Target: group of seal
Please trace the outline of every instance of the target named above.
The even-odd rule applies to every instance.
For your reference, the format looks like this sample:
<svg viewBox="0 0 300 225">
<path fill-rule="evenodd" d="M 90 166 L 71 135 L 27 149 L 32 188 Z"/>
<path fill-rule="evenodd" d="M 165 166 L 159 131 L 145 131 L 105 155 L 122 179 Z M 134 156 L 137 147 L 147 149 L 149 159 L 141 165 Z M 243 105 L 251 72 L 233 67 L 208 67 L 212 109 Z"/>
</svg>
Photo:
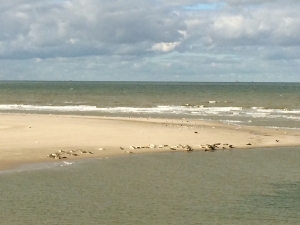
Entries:
<svg viewBox="0 0 300 225">
<path fill-rule="evenodd" d="M 171 145 L 163 144 L 165 145 L 161 145 L 149 144 L 151 145 L 143 146 L 129 146 L 129 148 L 133 150 L 137 149 L 152 148 L 168 148 L 171 150 L 183 150 L 187 152 L 190 152 L 194 150 L 191 146 L 186 144 Z M 231 144 L 223 143 L 225 144 L 217 143 L 213 143 L 215 144 L 211 144 L 199 145 L 199 146 L 206 151 L 214 151 L 218 149 L 231 149 L 235 147 Z M 131 151 L 125 151 L 125 153 L 134 153 Z M 124 147 L 120 147 L 121 150 L 125 150 L 125 148 Z"/>
<path fill-rule="evenodd" d="M 76 149 L 78 150 L 73 150 L 67 151 L 59 150 L 58 152 L 52 153 L 46 156 L 53 159 L 65 159 L 68 158 L 64 155 L 75 156 L 79 156 L 77 152 L 85 154 L 87 153 L 90 154 L 94 154 L 90 151 L 85 151 L 81 149 Z"/>
<path fill-rule="evenodd" d="M 134 150 L 135 149 L 144 149 L 148 148 L 153 149 L 158 148 L 162 149 L 163 148 L 169 148 L 171 150 L 184 150 L 188 152 L 193 151 L 193 148 L 189 145 L 184 144 L 183 146 L 182 144 L 176 145 L 169 145 L 165 144 L 161 145 L 149 144 L 151 145 L 141 146 L 129 146 L 129 148 Z M 131 151 L 125 151 L 125 153 L 134 153 Z M 120 147 L 121 150 L 125 150 L 125 148 L 124 147 Z"/>
<path fill-rule="evenodd" d="M 190 145 L 184 144 L 173 145 L 163 144 L 164 145 L 148 144 L 150 145 L 142 146 L 129 146 L 129 149 L 135 150 L 136 149 L 152 149 L 159 148 L 161 149 L 166 148 L 174 151 L 175 150 L 182 150 L 188 152 L 190 152 L 194 150 Z M 47 155 L 47 157 L 54 159 L 64 159 L 68 158 L 64 155 L 75 156 L 79 156 L 78 153 L 89 154 L 94 154 L 93 152 L 89 151 L 85 151 L 81 149 L 76 149 L 78 150 L 74 150 L 66 151 L 60 150 L 57 152 Z M 231 144 L 225 143 L 213 143 L 215 144 L 212 144 L 198 145 L 207 152 L 207 151 L 212 152 L 216 150 L 223 149 L 231 149 L 235 147 Z M 126 153 L 135 153 L 130 150 L 125 150 L 124 146 L 119 148 L 124 151 Z M 99 150 L 104 150 L 104 148 L 99 148 Z M 246 144 L 251 146 L 251 143 Z"/>
<path fill-rule="evenodd" d="M 218 149 L 223 149 L 223 150 L 228 148 L 231 149 L 235 147 L 231 144 L 223 143 L 225 144 L 217 143 L 213 143 L 215 144 L 211 144 L 201 145 L 201 148 L 205 149 L 205 151 L 214 151 Z M 224 146 L 221 146 L 222 145 Z"/>
<path fill-rule="evenodd" d="M 135 149 L 154 148 L 168 148 L 171 150 L 183 150 L 187 152 L 190 152 L 194 150 L 191 146 L 186 144 L 170 145 L 165 144 L 163 145 L 159 145 L 149 144 L 151 145 L 143 146 L 129 146 L 129 148 L 134 150 Z M 211 144 L 199 145 L 199 146 L 206 151 L 214 151 L 220 149 L 231 149 L 235 147 L 231 144 L 223 143 L 225 144 L 219 143 L 213 143 L 215 144 Z M 125 151 L 125 153 L 134 153 L 131 151 Z M 125 148 L 124 147 L 120 147 L 121 150 L 125 150 Z M 247 145 L 251 145 L 249 142 Z"/>
</svg>

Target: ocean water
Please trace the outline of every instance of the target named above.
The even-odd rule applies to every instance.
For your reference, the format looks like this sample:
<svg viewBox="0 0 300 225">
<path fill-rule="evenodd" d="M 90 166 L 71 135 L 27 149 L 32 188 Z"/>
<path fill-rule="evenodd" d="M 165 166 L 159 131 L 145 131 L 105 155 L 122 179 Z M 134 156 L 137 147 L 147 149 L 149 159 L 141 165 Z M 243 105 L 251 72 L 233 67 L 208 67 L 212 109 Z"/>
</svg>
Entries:
<svg viewBox="0 0 300 225">
<path fill-rule="evenodd" d="M 265 225 L 293 225 L 300 224 L 300 153 L 299 148 L 283 148 L 279 149 L 261 149 L 222 151 L 211 153 L 200 152 L 184 153 L 179 152 L 136 155 L 79 161 L 31 165 L 12 171 L 5 171 L 0 174 L 0 225 L 58 224 L 71 225 L 92 224 L 120 224 L 124 225 L 147 224 L 191 224 L 224 225 L 246 225 L 250 224 Z"/>
<path fill-rule="evenodd" d="M 176 152 L 125 156 L 77 161 L 62 161 L 25 165 L 14 170 L 0 172 L 0 225 L 62 224 L 66 225 L 93 224 L 131 224 L 163 224 L 253 225 L 267 225 L 300 224 L 300 147 L 280 148 L 221 151 L 210 153 L 201 152 L 183 153 Z M 0 112 L 62 114 L 144 117 L 173 118 L 189 118 L 198 120 L 213 120 L 229 123 L 254 126 L 283 127 L 300 130 L 300 84 L 296 83 L 139 83 L 125 82 L 2 82 L 0 84 Z"/>
<path fill-rule="evenodd" d="M 199 83 L 137 82 L 25 82 L 9 82 L 1 81 L 0 86 L 0 112 L 52 113 L 90 115 L 113 116 L 151 117 L 170 118 L 189 118 L 219 121 L 243 125 L 274 127 L 284 127 L 294 129 L 300 129 L 300 83 Z"/>
</svg>

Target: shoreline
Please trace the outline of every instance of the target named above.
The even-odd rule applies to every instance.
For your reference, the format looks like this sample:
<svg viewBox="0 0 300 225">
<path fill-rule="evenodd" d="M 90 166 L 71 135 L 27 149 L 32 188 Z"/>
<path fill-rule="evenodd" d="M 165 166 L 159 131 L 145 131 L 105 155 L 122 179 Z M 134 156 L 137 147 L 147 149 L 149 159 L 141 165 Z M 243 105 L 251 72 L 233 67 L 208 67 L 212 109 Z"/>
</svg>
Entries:
<svg viewBox="0 0 300 225">
<path fill-rule="evenodd" d="M 298 130 L 243 126 L 222 123 L 220 122 L 186 119 L 129 118 L 130 117 L 107 117 L 67 115 L 0 113 L 0 170 L 14 169 L 21 165 L 42 162 L 53 162 L 54 159 L 46 156 L 60 151 L 67 152 L 73 150 L 82 149 L 84 153 L 77 151 L 77 156 L 65 153 L 62 157 L 66 157 L 63 161 L 91 158 L 99 158 L 123 155 L 133 153 L 139 154 L 144 153 L 176 151 L 184 151 L 187 150 L 178 145 L 187 145 L 196 151 L 204 151 L 207 145 L 213 145 L 220 142 L 215 151 L 229 149 L 229 145 L 237 149 L 280 147 L 293 147 L 300 146 L 300 131 Z M 176 150 L 171 150 L 171 146 L 179 146 Z"/>
</svg>

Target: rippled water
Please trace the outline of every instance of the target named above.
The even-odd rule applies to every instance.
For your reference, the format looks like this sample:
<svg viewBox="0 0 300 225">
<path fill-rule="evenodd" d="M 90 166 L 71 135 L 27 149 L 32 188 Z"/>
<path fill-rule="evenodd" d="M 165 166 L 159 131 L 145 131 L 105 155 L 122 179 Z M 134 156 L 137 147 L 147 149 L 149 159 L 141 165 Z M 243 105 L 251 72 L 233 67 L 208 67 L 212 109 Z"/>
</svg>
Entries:
<svg viewBox="0 0 300 225">
<path fill-rule="evenodd" d="M 160 224 L 219 224 L 225 225 L 262 224 L 267 225 L 288 224 L 300 224 L 300 148 L 282 148 L 280 149 L 265 149 L 222 151 L 211 153 L 197 152 L 189 153 L 165 153 L 137 155 L 80 161 L 69 165 L 39 164 L 0 174 L 0 224 L 10 225 L 21 224 Z"/>
<path fill-rule="evenodd" d="M 88 115 L 149 117 L 178 118 L 210 119 L 237 124 L 244 124 L 256 126 L 265 126 L 295 128 L 300 129 L 300 83 L 170 83 L 162 82 L 158 83 L 152 82 L 0 82 L 0 112 L 55 113 Z"/>
<path fill-rule="evenodd" d="M 0 81 L 0 104 L 50 105 L 62 106 L 67 105 L 87 105 L 100 107 L 150 107 L 162 105 L 182 105 L 188 103 L 194 105 L 202 105 L 209 106 L 209 101 L 216 101 L 220 107 L 225 106 L 248 107 L 260 107 L 280 109 L 285 108 L 293 109 L 300 104 L 299 93 L 300 95 L 300 83 L 203 83 L 195 82 L 191 83 L 157 82 L 8 82 Z"/>
</svg>

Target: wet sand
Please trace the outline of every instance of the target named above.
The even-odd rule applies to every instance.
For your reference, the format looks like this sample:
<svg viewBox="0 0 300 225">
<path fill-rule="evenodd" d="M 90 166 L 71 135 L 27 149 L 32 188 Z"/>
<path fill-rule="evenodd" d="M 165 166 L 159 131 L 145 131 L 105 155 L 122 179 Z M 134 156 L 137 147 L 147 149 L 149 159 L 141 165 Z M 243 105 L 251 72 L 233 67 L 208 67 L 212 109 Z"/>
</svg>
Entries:
<svg viewBox="0 0 300 225">
<path fill-rule="evenodd" d="M 199 120 L 173 119 L 133 118 L 117 118 L 82 116 L 51 115 L 29 114 L 0 114 L 0 170 L 10 169 L 26 163 L 43 162 L 56 160 L 46 155 L 57 153 L 61 150 L 64 152 L 74 151 L 77 156 L 66 153 L 62 154 L 63 160 L 75 160 L 94 157 L 99 158 L 134 153 L 141 153 L 175 151 L 185 151 L 185 149 L 177 145 L 189 145 L 194 151 L 201 150 L 205 150 L 206 145 L 212 145 L 216 143 L 221 143 L 216 147 L 216 151 L 222 150 L 227 151 L 231 149 L 229 145 L 237 149 L 268 147 L 300 146 L 300 130 L 295 130 L 273 129 L 269 128 L 240 126 Z M 139 147 L 145 147 L 137 149 L 130 148 L 130 146 Z M 171 150 L 171 147 L 177 146 L 176 150 Z M 83 154 L 79 149 L 83 150 Z"/>
</svg>

